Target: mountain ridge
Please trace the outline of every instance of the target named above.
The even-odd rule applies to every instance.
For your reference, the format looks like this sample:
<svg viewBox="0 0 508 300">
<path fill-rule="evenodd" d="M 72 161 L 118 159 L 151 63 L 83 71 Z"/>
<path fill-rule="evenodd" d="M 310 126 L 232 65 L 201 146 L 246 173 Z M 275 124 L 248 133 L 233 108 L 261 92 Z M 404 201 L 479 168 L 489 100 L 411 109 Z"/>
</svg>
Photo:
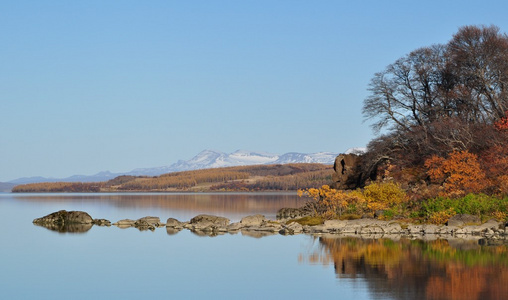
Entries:
<svg viewBox="0 0 508 300">
<path fill-rule="evenodd" d="M 106 181 L 122 175 L 143 176 L 157 176 L 165 173 L 234 166 L 239 166 L 269 164 L 306 163 L 310 163 L 333 164 L 335 159 L 340 153 L 327 152 L 307 153 L 290 152 L 280 155 L 271 153 L 245 150 L 239 150 L 229 153 L 206 149 L 202 151 L 189 160 L 180 160 L 168 166 L 155 167 L 151 168 L 137 168 L 128 172 L 114 173 L 107 171 L 102 171 L 93 175 L 74 175 L 64 178 L 26 177 L 19 178 L 6 182 L 12 184 L 21 184 L 43 182 L 56 182 L 60 181 L 67 182 L 93 182 Z M 345 153 L 361 153 L 365 152 L 365 148 L 350 148 Z"/>
</svg>

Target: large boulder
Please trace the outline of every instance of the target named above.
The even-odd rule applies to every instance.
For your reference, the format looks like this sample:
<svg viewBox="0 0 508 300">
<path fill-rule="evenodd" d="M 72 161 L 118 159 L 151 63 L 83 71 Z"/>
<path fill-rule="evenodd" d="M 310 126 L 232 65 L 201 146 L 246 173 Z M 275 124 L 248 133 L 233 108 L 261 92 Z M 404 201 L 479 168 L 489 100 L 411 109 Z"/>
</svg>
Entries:
<svg viewBox="0 0 508 300">
<path fill-rule="evenodd" d="M 334 173 L 332 177 L 333 182 L 332 187 L 336 189 L 354 189 L 360 187 L 365 179 L 362 170 L 362 160 L 363 156 L 354 154 L 341 154 L 336 157 L 334 164 Z"/>
<path fill-rule="evenodd" d="M 33 222 L 36 225 L 41 226 L 53 231 L 57 231 L 61 233 L 82 233 L 86 232 L 92 228 L 94 219 L 93 221 L 92 217 L 88 213 L 80 211 L 70 211 L 60 210 L 62 211 L 55 212 L 40 218 L 34 219 Z"/>
<path fill-rule="evenodd" d="M 88 213 L 80 211 L 72 211 L 60 210 L 60 211 L 52 213 L 43 217 L 39 218 L 33 220 L 33 223 L 38 225 L 49 224 L 93 224 L 93 219 Z"/>
<path fill-rule="evenodd" d="M 194 232 L 195 231 L 199 233 L 205 233 L 205 235 L 215 235 L 219 232 L 227 232 L 227 228 L 230 222 L 228 218 L 210 215 L 203 214 L 193 217 L 189 222 L 189 224 L 185 224 L 184 227 L 189 229 Z"/>
</svg>

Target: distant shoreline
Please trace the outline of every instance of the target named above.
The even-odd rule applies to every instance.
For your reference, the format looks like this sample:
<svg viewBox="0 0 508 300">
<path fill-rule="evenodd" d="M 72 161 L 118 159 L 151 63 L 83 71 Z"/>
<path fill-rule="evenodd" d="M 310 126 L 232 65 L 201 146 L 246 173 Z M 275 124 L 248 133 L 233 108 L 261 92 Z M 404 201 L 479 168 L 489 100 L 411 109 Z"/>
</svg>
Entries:
<svg viewBox="0 0 508 300">
<path fill-rule="evenodd" d="M 296 164 L 260 165 L 207 169 L 170 173 L 152 177 L 148 176 L 120 176 L 104 182 L 44 182 L 18 185 L 12 188 L 12 192 L 17 193 L 69 192 L 196 192 L 255 192 L 278 191 L 294 191 L 314 187 L 318 187 L 332 182 L 333 166 L 314 163 L 294 163 Z"/>
</svg>

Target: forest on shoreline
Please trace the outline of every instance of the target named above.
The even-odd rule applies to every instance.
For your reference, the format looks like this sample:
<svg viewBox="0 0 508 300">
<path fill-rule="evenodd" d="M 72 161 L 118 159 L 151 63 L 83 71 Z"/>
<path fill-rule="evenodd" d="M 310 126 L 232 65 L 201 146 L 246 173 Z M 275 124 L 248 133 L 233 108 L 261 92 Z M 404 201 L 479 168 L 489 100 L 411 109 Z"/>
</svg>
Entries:
<svg viewBox="0 0 508 300">
<path fill-rule="evenodd" d="M 327 165 L 312 163 L 300 163 L 296 164 L 260 165 L 218 168 L 168 173 L 153 177 L 143 176 L 120 176 L 106 182 L 49 182 L 25 184 L 16 186 L 11 190 L 15 193 L 56 192 L 179 192 L 183 191 L 194 192 L 248 191 L 295 191 L 299 189 L 318 187 L 331 183 L 333 170 L 331 165 Z"/>
<path fill-rule="evenodd" d="M 373 121 L 373 129 L 377 136 L 368 144 L 367 153 L 361 157 L 360 174 L 366 174 L 356 190 L 351 191 L 337 190 L 326 186 L 301 190 L 300 194 L 313 199 L 309 206 L 315 216 L 323 219 L 344 218 L 358 218 L 365 215 L 386 219 L 406 219 L 443 225 L 455 214 L 471 214 L 484 220 L 493 219 L 506 222 L 508 218 L 508 36 L 495 26 L 464 26 L 445 44 L 437 44 L 417 49 L 397 60 L 373 76 L 369 88 L 370 95 L 364 100 L 363 112 L 365 119 Z"/>
</svg>

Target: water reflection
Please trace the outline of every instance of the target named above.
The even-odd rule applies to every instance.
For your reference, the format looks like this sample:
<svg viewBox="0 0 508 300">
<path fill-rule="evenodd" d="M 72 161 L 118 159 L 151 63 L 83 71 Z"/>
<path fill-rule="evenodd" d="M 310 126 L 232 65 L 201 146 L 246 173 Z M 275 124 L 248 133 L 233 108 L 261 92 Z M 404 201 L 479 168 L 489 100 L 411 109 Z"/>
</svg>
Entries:
<svg viewBox="0 0 508 300">
<path fill-rule="evenodd" d="M 19 201 L 37 202 L 66 203 L 70 202 L 75 203 L 79 202 L 89 204 L 106 203 L 115 207 L 132 209 L 143 208 L 154 208 L 171 211 L 192 212 L 196 214 L 202 213 L 206 213 L 224 216 L 242 216 L 259 213 L 264 214 L 268 214 L 267 217 L 274 217 L 278 209 L 285 207 L 299 207 L 305 203 L 305 199 L 300 198 L 294 193 L 171 193 L 167 194 L 141 193 L 133 193 L 125 194 L 118 193 L 114 194 L 25 194 L 13 195 Z"/>
<path fill-rule="evenodd" d="M 428 241 L 401 239 L 397 241 L 386 239 L 365 239 L 345 237 L 319 237 L 319 250 L 309 254 L 300 256 L 298 260 L 313 264 L 333 264 L 336 275 L 339 279 L 346 278 L 353 281 L 360 277 L 366 280 L 369 289 L 376 298 L 385 297 L 396 299 L 506 299 L 508 295 L 508 250 L 506 245 L 490 246 L 483 245 L 476 240 L 461 240 L 457 239 Z"/>
<path fill-rule="evenodd" d="M 38 226 L 43 227 L 52 231 L 55 231 L 61 233 L 85 233 L 91 229 L 93 225 L 94 224 L 64 224 L 62 223 L 58 224 L 50 223 L 36 224 L 34 223 L 35 226 Z"/>
</svg>

